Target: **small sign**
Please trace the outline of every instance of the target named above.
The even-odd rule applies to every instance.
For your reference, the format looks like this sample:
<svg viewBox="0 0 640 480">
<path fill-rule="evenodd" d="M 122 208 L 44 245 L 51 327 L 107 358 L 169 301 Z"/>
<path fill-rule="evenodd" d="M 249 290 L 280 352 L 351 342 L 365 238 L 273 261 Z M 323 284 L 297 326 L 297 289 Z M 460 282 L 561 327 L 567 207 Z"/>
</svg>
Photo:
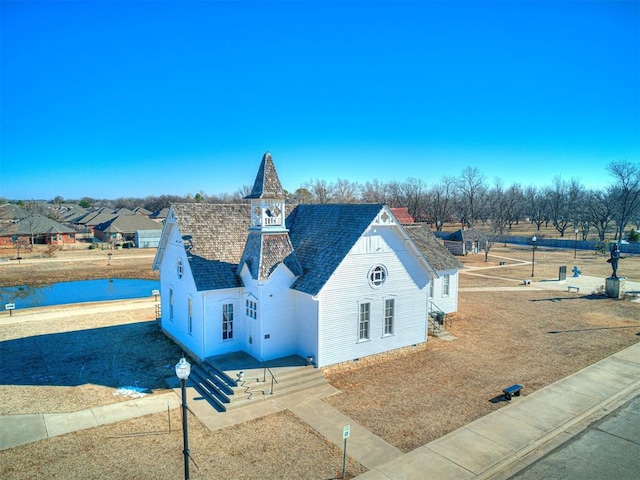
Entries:
<svg viewBox="0 0 640 480">
<path fill-rule="evenodd" d="M 8 303 L 10 304 L 5 304 L 5 310 L 11 310 L 15 309 L 15 303 Z"/>
<path fill-rule="evenodd" d="M 343 439 L 345 439 L 349 438 L 350 434 L 350 425 L 345 425 L 343 428 Z"/>
<path fill-rule="evenodd" d="M 160 295 L 160 291 L 156 289 L 155 289 L 153 290 L 152 291 L 152 295 L 156 296 Z"/>
</svg>

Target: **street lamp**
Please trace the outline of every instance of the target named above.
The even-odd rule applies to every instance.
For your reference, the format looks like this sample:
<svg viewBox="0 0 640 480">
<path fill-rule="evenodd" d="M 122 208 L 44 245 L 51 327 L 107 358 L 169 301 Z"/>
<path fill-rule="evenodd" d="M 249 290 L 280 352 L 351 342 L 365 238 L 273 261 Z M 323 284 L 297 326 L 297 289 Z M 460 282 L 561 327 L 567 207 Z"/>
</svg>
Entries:
<svg viewBox="0 0 640 480">
<path fill-rule="evenodd" d="M 536 243 L 537 239 L 535 235 L 534 235 L 531 240 L 532 242 L 532 271 L 531 275 L 533 278 L 534 274 L 535 258 L 535 253 Z"/>
<path fill-rule="evenodd" d="M 578 258 L 577 257 L 577 243 L 579 230 L 577 229 L 576 228 L 574 232 L 575 234 L 574 251 L 574 259 Z"/>
<path fill-rule="evenodd" d="M 183 437 L 183 442 L 184 448 L 183 452 L 184 456 L 184 476 L 185 480 L 189 480 L 189 458 L 188 435 L 187 410 L 186 389 L 186 382 L 189 376 L 191 366 L 183 357 L 174 368 L 177 376 L 181 382 L 182 404 Z"/>
</svg>

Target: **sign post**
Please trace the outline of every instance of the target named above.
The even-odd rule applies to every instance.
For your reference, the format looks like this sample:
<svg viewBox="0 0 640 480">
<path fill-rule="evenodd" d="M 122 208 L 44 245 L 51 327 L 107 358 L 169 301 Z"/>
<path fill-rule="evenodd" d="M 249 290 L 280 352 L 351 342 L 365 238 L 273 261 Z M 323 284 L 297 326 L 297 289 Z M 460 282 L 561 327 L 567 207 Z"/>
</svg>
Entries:
<svg viewBox="0 0 640 480">
<path fill-rule="evenodd" d="M 350 434 L 350 425 L 345 425 L 343 428 L 344 450 L 343 462 L 342 475 L 342 479 L 344 479 L 346 474 L 347 443 L 347 439 L 349 438 Z"/>
<path fill-rule="evenodd" d="M 12 312 L 15 308 L 15 303 L 8 303 L 10 304 L 5 304 L 5 310 L 8 310 L 10 313 L 10 317 L 12 316 Z"/>
</svg>

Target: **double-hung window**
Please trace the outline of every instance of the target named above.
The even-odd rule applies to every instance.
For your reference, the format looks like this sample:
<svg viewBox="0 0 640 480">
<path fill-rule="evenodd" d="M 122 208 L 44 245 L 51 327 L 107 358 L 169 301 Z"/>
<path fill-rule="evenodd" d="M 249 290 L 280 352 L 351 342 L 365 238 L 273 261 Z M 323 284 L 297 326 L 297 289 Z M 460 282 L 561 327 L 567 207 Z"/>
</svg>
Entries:
<svg viewBox="0 0 640 480">
<path fill-rule="evenodd" d="M 394 327 L 395 305 L 395 301 L 396 300 L 392 299 L 385 300 L 384 325 L 384 335 L 392 335 L 394 332 Z"/>
<path fill-rule="evenodd" d="M 257 318 L 257 302 L 253 301 L 254 300 L 247 299 L 245 304 L 246 308 L 246 316 L 250 318 L 255 319 Z"/>
<path fill-rule="evenodd" d="M 443 277 L 442 289 L 442 293 L 443 297 L 449 296 L 450 294 L 450 274 L 445 274 Z"/>
<path fill-rule="evenodd" d="M 370 339 L 370 303 L 361 303 L 359 306 L 359 330 L 358 337 L 359 341 L 368 340 Z"/>
<path fill-rule="evenodd" d="M 193 304 L 192 299 L 190 296 L 187 300 L 188 318 L 188 333 L 192 335 L 193 329 Z"/>
<path fill-rule="evenodd" d="M 222 340 L 228 340 L 233 339 L 233 304 L 224 304 L 222 314 Z"/>
</svg>

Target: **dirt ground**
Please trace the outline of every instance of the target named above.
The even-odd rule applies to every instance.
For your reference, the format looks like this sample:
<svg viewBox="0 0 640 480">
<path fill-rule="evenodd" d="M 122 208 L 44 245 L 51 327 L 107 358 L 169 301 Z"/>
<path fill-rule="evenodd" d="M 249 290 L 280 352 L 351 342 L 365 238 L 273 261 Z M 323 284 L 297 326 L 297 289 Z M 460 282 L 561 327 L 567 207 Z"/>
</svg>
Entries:
<svg viewBox="0 0 640 480">
<path fill-rule="evenodd" d="M 328 375 L 331 383 L 343 392 L 326 401 L 404 452 L 410 451 L 504 405 L 497 399 L 503 387 L 516 382 L 525 385 L 524 396 L 640 340 L 640 304 L 625 300 L 613 300 L 589 291 L 579 294 L 556 291 L 464 291 L 465 287 L 522 286 L 522 279 L 531 278 L 531 248 L 494 246 L 487 264 L 482 254 L 463 258 L 466 267 L 460 275 L 459 311 L 448 330 L 459 339 L 449 342 L 432 337 L 424 350 L 356 370 Z M 179 355 L 178 348 L 157 331 L 151 307 L 86 316 L 81 308 L 60 307 L 50 320 L 32 313 L 24 322 L 3 322 L 7 312 L 0 312 L 0 332 L 3 372 L 0 384 L 0 414 L 73 411 L 123 400 L 112 393 L 120 386 L 137 384 L 152 393 L 165 392 L 162 377 L 170 375 Z M 171 412 L 173 431 L 169 433 L 167 414 L 158 414 L 62 436 L 0 452 L 0 478 L 109 478 L 121 476 L 132 478 L 180 478 L 182 474 L 179 411 Z M 200 469 L 192 468 L 192 478 L 334 478 L 341 469 L 342 452 L 287 411 L 211 433 L 191 416 L 190 428 L 191 451 Z M 611 274 L 605 258 L 592 252 L 575 252 L 537 249 L 534 281 L 557 278 L 559 265 L 578 266 L 585 274 L 605 277 Z M 619 273 L 633 280 L 640 279 L 640 256 L 621 259 Z M 350 460 L 347 471 L 354 476 L 365 468 Z M 0 265 L 0 277 L 4 277 L 5 265 Z"/>
</svg>

